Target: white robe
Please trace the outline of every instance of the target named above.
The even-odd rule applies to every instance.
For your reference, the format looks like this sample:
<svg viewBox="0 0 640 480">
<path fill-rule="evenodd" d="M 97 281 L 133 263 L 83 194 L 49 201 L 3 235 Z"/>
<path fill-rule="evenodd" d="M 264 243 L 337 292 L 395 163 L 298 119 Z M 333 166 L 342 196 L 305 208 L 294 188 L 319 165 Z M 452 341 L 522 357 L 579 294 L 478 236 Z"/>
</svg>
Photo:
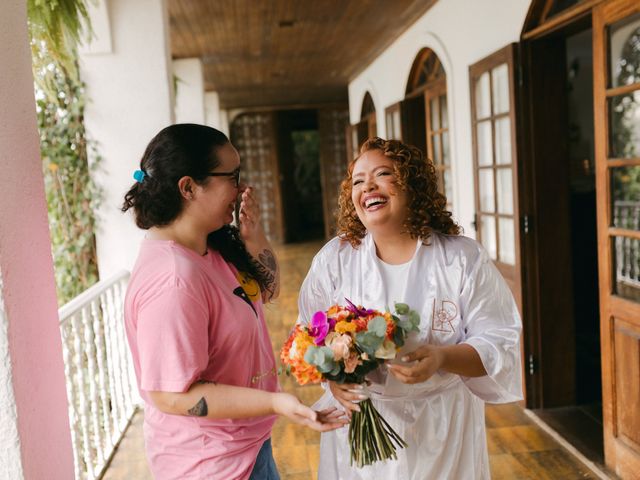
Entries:
<svg viewBox="0 0 640 480">
<path fill-rule="evenodd" d="M 401 352 L 407 352 L 422 344 L 449 345 L 465 343 L 477 349 L 488 376 L 469 378 L 441 371 L 425 382 L 412 385 L 402 384 L 383 368 L 374 378 L 372 401 L 381 414 L 410 446 L 398 450 L 398 459 L 378 463 L 359 469 L 350 465 L 347 427 L 321 435 L 319 480 L 393 479 L 398 480 L 490 479 L 484 416 L 484 402 L 499 403 L 513 402 L 522 399 L 520 337 L 521 323 L 515 302 L 506 283 L 482 247 L 475 241 L 467 237 L 442 235 L 433 233 L 428 245 L 419 243 L 409 269 L 404 296 L 394 301 L 406 303 L 421 314 L 420 332 L 412 332 Z M 346 298 L 367 308 L 385 309 L 384 288 L 371 235 L 366 235 L 357 250 L 337 237 L 328 242 L 315 257 L 300 292 L 299 301 L 300 322 L 308 323 L 313 313 L 335 304 L 344 305 Z M 328 389 L 313 408 L 339 406 Z"/>
</svg>

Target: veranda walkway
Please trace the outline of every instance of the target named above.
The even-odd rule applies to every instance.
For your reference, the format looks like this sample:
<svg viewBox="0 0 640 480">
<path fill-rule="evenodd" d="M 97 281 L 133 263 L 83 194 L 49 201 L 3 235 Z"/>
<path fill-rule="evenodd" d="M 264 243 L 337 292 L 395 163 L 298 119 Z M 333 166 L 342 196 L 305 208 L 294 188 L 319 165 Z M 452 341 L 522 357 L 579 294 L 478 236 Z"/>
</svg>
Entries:
<svg viewBox="0 0 640 480">
<path fill-rule="evenodd" d="M 515 404 L 498 406 L 487 406 L 486 421 L 492 478 L 496 480 L 525 480 L 598 479 L 592 472 L 539 427 Z M 274 351 L 278 352 L 296 318 L 297 312 L 297 293 L 315 252 L 319 249 L 321 243 L 294 244 L 277 248 L 282 270 L 282 286 L 279 300 L 267 307 L 267 320 L 273 344 Z M 278 419 L 273 434 L 274 456 L 283 480 L 306 480 L 315 479 L 319 458 L 319 433 Z M 142 413 L 138 412 L 104 476 L 104 480 L 147 480 L 152 478 L 148 470 L 144 453 L 142 430 Z M 282 376 L 281 380 L 284 390 L 294 393 L 306 403 L 311 405 L 320 395 L 322 390 L 320 386 L 298 387 L 291 378 Z"/>
</svg>

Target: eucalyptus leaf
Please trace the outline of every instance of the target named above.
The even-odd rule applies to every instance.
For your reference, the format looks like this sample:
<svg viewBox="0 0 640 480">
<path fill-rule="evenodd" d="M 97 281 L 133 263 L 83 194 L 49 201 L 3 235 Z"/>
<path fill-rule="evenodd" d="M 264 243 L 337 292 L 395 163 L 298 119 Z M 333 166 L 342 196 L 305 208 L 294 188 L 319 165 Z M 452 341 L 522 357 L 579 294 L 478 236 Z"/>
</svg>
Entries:
<svg viewBox="0 0 640 480">
<path fill-rule="evenodd" d="M 409 312 L 410 308 L 407 304 L 403 303 L 395 303 L 395 310 L 398 315 L 405 315 Z"/>
<path fill-rule="evenodd" d="M 385 318 L 381 316 L 376 316 L 368 323 L 367 330 L 368 333 L 372 333 L 379 337 L 383 337 L 386 335 L 387 325 Z"/>
<path fill-rule="evenodd" d="M 365 352 L 371 357 L 374 357 L 376 351 L 382 344 L 384 337 L 379 336 L 375 333 L 367 331 L 368 332 L 360 332 L 356 334 L 356 344 Z"/>
<path fill-rule="evenodd" d="M 304 358 L 306 362 L 315 366 L 322 373 L 330 373 L 337 367 L 333 357 L 333 351 L 328 347 L 324 347 L 310 346 L 305 353 Z"/>
</svg>

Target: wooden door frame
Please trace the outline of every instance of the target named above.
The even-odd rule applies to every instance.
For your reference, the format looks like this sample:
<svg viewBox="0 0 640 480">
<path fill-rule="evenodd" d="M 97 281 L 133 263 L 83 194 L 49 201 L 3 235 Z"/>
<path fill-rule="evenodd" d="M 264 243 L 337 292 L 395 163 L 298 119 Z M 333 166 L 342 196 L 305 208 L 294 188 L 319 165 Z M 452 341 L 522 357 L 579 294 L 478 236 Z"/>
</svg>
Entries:
<svg viewBox="0 0 640 480">
<path fill-rule="evenodd" d="M 546 20 L 541 24 L 536 24 L 536 18 L 548 2 L 533 2 L 527 16 L 519 47 L 520 52 L 519 73 L 519 95 L 521 123 L 518 132 L 521 171 L 520 180 L 520 211 L 523 222 L 522 231 L 530 230 L 530 234 L 522 236 L 522 240 L 523 319 L 525 359 L 527 363 L 525 370 L 526 406 L 532 409 L 553 406 L 556 398 L 563 395 L 550 385 L 546 390 L 544 374 L 553 375 L 553 371 L 555 359 L 547 337 L 549 327 L 545 322 L 542 304 L 544 294 L 541 290 L 542 277 L 539 267 L 539 251 L 542 247 L 538 238 L 539 214 L 536 203 L 537 187 L 535 183 L 537 147 L 536 142 L 534 105 L 541 100 L 533 96 L 532 50 L 534 42 L 544 40 L 562 32 L 591 23 L 592 9 L 606 0 L 585 0 Z M 570 388 L 563 381 L 561 388 Z M 551 358 L 544 358 L 551 351 Z"/>
<path fill-rule="evenodd" d="M 511 156 L 514 232 L 515 254 L 515 266 L 510 266 L 494 262 L 502 274 L 507 273 L 513 278 L 514 284 L 513 292 L 523 321 L 523 330 L 522 354 L 525 359 L 529 357 L 532 347 L 529 340 L 536 337 L 528 334 L 528 317 L 523 315 L 529 302 L 527 296 L 522 293 L 526 287 L 526 279 L 524 267 L 525 256 L 523 246 L 527 237 L 523 231 L 523 217 L 521 185 L 523 183 L 521 171 L 522 156 L 522 128 L 519 120 L 521 108 L 521 93 L 519 75 L 520 52 L 518 44 L 513 43 L 506 46 L 474 64 L 469 67 L 469 77 L 472 141 L 473 153 L 474 197 L 476 213 L 480 211 L 480 200 L 477 175 L 478 169 L 478 143 L 476 125 L 475 81 L 483 73 L 489 71 L 493 67 L 507 62 L 509 74 L 509 94 L 510 106 L 509 117 L 511 124 Z M 525 379 L 530 367 L 527 362 L 523 362 L 523 377 Z M 525 402 L 529 402 L 529 398 L 532 394 L 529 389 L 525 389 Z M 481 235 L 475 219 L 474 224 L 479 239 Z M 495 133 L 492 137 L 493 152 L 495 156 Z M 494 174 L 494 193 L 496 189 L 496 179 Z M 496 244 L 497 250 L 500 244 Z"/>
<path fill-rule="evenodd" d="M 474 180 L 479 167 L 477 151 L 478 144 L 475 115 L 476 107 L 474 90 L 475 80 L 491 66 L 507 63 L 508 67 L 510 86 L 509 90 L 510 100 L 510 110 L 509 115 L 511 130 L 512 187 L 513 191 L 514 210 L 513 214 L 514 222 L 515 262 L 514 266 L 503 264 L 499 261 L 495 261 L 496 266 L 504 276 L 511 277 L 518 283 L 514 295 L 519 306 L 522 306 L 522 284 L 518 270 L 522 258 L 520 246 L 521 242 L 519 200 L 519 183 L 518 167 L 520 155 L 518 149 L 518 138 L 517 134 L 518 126 L 516 111 L 519 107 L 518 96 L 516 91 L 516 66 L 518 62 L 518 53 L 517 44 L 514 43 L 506 46 L 469 67 L 469 83 L 472 90 L 470 96 L 472 117 L 472 135 Z M 476 184 L 475 193 L 475 200 L 476 212 L 480 211 L 480 194 Z M 492 135 L 492 151 L 495 156 L 495 135 Z M 496 183 L 496 177 L 494 174 L 494 192 L 497 192 Z M 477 230 L 478 237 L 481 241 L 481 231 Z M 499 242 L 495 246 L 499 252 Z"/>
<path fill-rule="evenodd" d="M 632 333 L 638 338 L 640 311 L 640 304 L 615 295 L 613 281 L 614 266 L 611 239 L 624 231 L 613 227 L 609 205 L 610 189 L 609 168 L 623 163 L 614 159 L 610 160 L 607 98 L 612 95 L 625 93 L 630 90 L 628 86 L 609 88 L 607 84 L 608 46 L 607 27 L 615 22 L 640 12 L 640 5 L 637 1 L 627 0 L 611 0 L 598 5 L 594 10 L 593 40 L 594 50 L 594 90 L 595 142 L 598 230 L 601 345 L 602 351 L 603 414 L 605 457 L 607 465 L 623 478 L 634 478 L 640 468 L 640 445 L 630 446 L 621 438 L 618 426 L 617 409 L 616 340 L 618 331 L 625 330 L 625 323 L 635 329 Z M 640 239 L 640 232 L 633 232 L 632 238 Z M 640 166 L 640 158 L 636 158 L 634 163 Z M 638 83 L 632 85 L 636 91 Z"/>
<path fill-rule="evenodd" d="M 442 181 L 441 189 L 441 193 L 446 196 L 445 176 L 444 172 L 448 169 L 450 174 L 452 169 L 450 157 L 448 168 L 444 164 L 444 155 L 445 143 L 441 142 L 440 149 L 441 159 L 441 163 L 437 163 L 432 138 L 433 127 L 432 122 L 432 110 L 430 105 L 430 101 L 444 95 L 448 110 L 448 97 L 446 77 L 434 82 L 430 83 L 423 91 L 425 118 L 425 136 L 426 148 L 425 155 L 430 158 L 436 169 L 436 173 L 438 178 L 438 182 Z M 440 119 L 440 128 L 437 130 L 444 130 L 442 123 L 443 117 L 441 111 L 441 105 L 438 101 L 438 115 Z M 450 148 L 450 132 L 451 128 L 447 119 L 447 124 L 448 148 Z M 447 197 L 447 209 L 451 211 L 452 198 Z M 444 135 L 436 133 L 435 135 Z"/>
</svg>

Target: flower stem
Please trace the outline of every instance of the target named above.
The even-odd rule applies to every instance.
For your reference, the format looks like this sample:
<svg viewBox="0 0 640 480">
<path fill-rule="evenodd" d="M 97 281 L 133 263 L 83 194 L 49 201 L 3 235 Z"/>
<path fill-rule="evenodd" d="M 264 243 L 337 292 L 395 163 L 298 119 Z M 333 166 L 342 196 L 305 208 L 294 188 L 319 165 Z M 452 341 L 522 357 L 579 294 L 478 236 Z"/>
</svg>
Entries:
<svg viewBox="0 0 640 480">
<path fill-rule="evenodd" d="M 350 463 L 360 468 L 366 465 L 370 465 L 378 461 L 383 461 L 389 459 L 397 459 L 396 446 L 400 448 L 407 448 L 407 444 L 393 429 L 389 424 L 379 413 L 369 398 L 359 403 L 361 411 L 353 414 L 349 430 L 350 456 Z"/>
</svg>

